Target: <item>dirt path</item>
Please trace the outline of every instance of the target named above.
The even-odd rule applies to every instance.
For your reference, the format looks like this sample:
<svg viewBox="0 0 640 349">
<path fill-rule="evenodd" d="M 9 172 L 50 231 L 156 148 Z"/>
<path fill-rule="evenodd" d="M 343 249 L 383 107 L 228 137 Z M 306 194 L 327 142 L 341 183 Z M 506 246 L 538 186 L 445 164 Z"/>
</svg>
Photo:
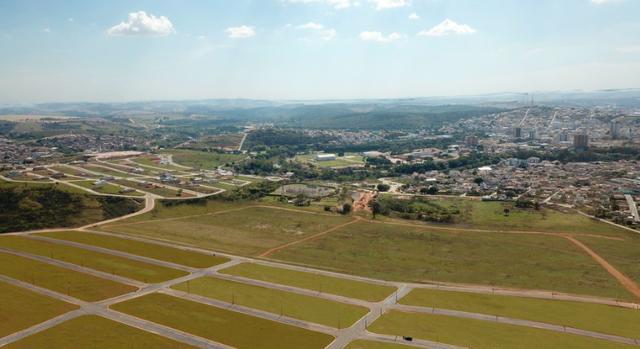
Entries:
<svg viewBox="0 0 640 349">
<path fill-rule="evenodd" d="M 629 292 L 640 299 L 640 287 L 636 283 L 623 273 L 618 270 L 606 260 L 594 251 L 584 244 L 576 239 L 572 236 L 568 235 L 563 235 L 563 237 L 570 241 L 584 251 L 603 267 L 606 271 L 619 281 Z"/>
<path fill-rule="evenodd" d="M 278 246 L 267 251 L 257 256 L 262 258 L 267 257 L 272 254 L 286 248 L 308 241 L 315 239 L 344 227 L 361 221 L 361 217 L 355 217 L 355 219 L 351 221 L 335 226 L 334 227 L 319 233 L 294 241 Z"/>
</svg>

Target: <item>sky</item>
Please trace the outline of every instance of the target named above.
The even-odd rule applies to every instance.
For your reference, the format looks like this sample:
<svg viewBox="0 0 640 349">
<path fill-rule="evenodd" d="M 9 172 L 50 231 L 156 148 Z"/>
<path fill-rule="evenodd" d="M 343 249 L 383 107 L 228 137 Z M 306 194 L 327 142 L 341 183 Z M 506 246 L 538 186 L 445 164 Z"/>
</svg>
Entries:
<svg viewBox="0 0 640 349">
<path fill-rule="evenodd" d="M 68 1 L 0 0 L 0 103 L 65 102 L 107 102 L 220 98 L 307 99 L 393 98 L 568 90 L 587 90 L 640 87 L 640 0 L 202 0 L 116 0 Z"/>
</svg>

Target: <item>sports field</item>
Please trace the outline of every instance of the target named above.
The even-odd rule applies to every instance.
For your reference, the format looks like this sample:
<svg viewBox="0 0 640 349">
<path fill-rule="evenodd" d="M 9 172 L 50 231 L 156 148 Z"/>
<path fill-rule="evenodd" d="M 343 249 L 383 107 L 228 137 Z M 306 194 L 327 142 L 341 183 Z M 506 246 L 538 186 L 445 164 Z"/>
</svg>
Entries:
<svg viewBox="0 0 640 349">
<path fill-rule="evenodd" d="M 51 328 L 10 344 L 4 348 L 18 349 L 39 348 L 86 348 L 105 349 L 120 348 L 143 349 L 147 348 L 164 349 L 194 348 L 190 346 L 167 338 L 94 315 L 88 315 L 69 320 Z"/>
<path fill-rule="evenodd" d="M 589 303 L 506 296 L 501 296 L 473 293 L 456 292 L 427 289 L 414 289 L 406 296 L 400 300 L 400 304 L 455 310 L 529 320 L 565 326 L 598 332 L 634 338 L 640 334 L 640 311 L 632 309 L 613 306 Z"/>
<path fill-rule="evenodd" d="M 73 231 L 60 231 L 54 232 L 42 233 L 42 236 L 85 244 L 124 252 L 132 254 L 183 265 L 195 268 L 206 268 L 226 262 L 228 258 L 213 255 L 194 252 L 151 243 L 101 234 L 96 234 L 87 232 Z"/>
<path fill-rule="evenodd" d="M 291 286 L 347 297 L 365 300 L 373 302 L 381 301 L 392 294 L 397 289 L 394 287 L 375 284 L 312 273 L 280 268 L 272 267 L 254 263 L 244 263 L 225 269 L 221 270 L 221 273 L 238 276 L 279 284 Z"/>
<path fill-rule="evenodd" d="M 204 277 L 173 286 L 174 289 L 216 299 L 227 302 L 307 321 L 313 322 L 336 328 L 347 328 L 370 310 L 364 307 L 346 304 L 320 298 L 283 291 L 212 277 Z"/>
<path fill-rule="evenodd" d="M 91 251 L 72 246 L 63 245 L 19 236 L 4 236 L 0 238 L 0 247 L 50 258 L 56 259 L 111 274 L 125 277 L 144 282 L 160 282 L 186 275 L 185 272 L 156 265 L 137 261 L 108 254 Z"/>
<path fill-rule="evenodd" d="M 0 282 L 0 338 L 10 334 L 14 332 L 22 330 L 77 308 L 77 306 L 36 293 L 4 282 Z"/>
<path fill-rule="evenodd" d="M 165 219 L 151 220 L 143 223 L 127 224 L 126 220 L 113 225 L 105 225 L 101 230 L 124 233 L 153 238 L 166 239 L 220 251 L 245 255 L 257 255 L 279 245 L 331 229 L 337 225 L 349 222 L 351 218 L 336 215 L 294 214 L 286 210 L 269 207 L 253 207 L 249 206 L 225 211 L 219 211 L 198 215 L 194 213 L 186 219 Z M 185 214 L 189 213 L 188 209 Z"/>
<path fill-rule="evenodd" d="M 63 294 L 72 296 L 85 301 L 97 301 L 113 297 L 136 290 L 135 287 L 100 278 L 90 275 L 78 272 L 7 253 L 0 252 L 0 274 Z"/>
<path fill-rule="evenodd" d="M 568 349 L 611 349 L 636 348 L 636 346 L 622 344 L 570 334 L 513 325 L 500 324 L 492 322 L 420 313 L 408 313 L 396 311 L 392 311 L 385 314 L 370 326 L 368 330 L 377 333 L 404 336 L 408 336 L 476 349 L 491 349 L 498 348 L 521 349 L 556 348 Z"/>
<path fill-rule="evenodd" d="M 323 348 L 333 340 L 332 336 L 255 317 L 163 294 L 152 294 L 113 305 L 113 309 L 193 334 L 240 349 L 253 349 L 257 348 L 266 349 L 318 349 Z"/>
</svg>

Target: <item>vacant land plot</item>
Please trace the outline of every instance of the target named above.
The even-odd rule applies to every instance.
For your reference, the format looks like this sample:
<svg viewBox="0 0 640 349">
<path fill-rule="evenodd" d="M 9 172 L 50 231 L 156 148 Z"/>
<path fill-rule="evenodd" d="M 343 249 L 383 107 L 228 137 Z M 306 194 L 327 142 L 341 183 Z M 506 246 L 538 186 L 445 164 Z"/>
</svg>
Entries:
<svg viewBox="0 0 640 349">
<path fill-rule="evenodd" d="M 622 241 L 606 240 L 594 238 L 583 237 L 577 238 L 582 242 L 636 282 L 640 284 L 640 235 L 631 233 Z"/>
<path fill-rule="evenodd" d="M 628 232 L 624 230 L 572 212 L 565 213 L 550 209 L 517 209 L 512 203 L 490 202 L 485 202 L 452 198 L 446 199 L 439 198 L 434 200 L 446 206 L 455 206 L 461 211 L 460 216 L 456 219 L 460 226 L 481 229 L 557 232 L 601 234 L 605 235 L 628 236 Z M 508 215 L 503 214 L 506 207 L 510 210 Z"/>
<path fill-rule="evenodd" d="M 165 261 L 196 268 L 204 268 L 209 267 L 227 262 L 228 258 L 189 251 L 184 250 L 161 245 L 105 235 L 78 231 L 58 231 L 41 234 L 48 237 L 101 247 Z"/>
<path fill-rule="evenodd" d="M 550 300 L 520 297 L 487 295 L 481 294 L 422 289 L 415 289 L 399 301 L 403 304 L 441 308 L 508 317 L 543 322 L 634 338 L 640 334 L 640 311 L 619 307 L 588 303 Z"/>
<path fill-rule="evenodd" d="M 318 198 L 328 196 L 336 193 L 336 189 L 331 187 L 316 185 L 308 184 L 289 184 L 281 187 L 276 190 L 273 194 L 280 195 L 291 197 L 295 197 L 299 195 L 302 195 L 309 198 Z"/>
<path fill-rule="evenodd" d="M 375 302 L 383 300 L 394 292 L 397 288 L 390 286 L 386 286 L 311 273 L 273 267 L 252 263 L 244 263 L 222 270 L 222 273 L 291 286 L 332 294 Z"/>
<path fill-rule="evenodd" d="M 0 338 L 15 332 L 25 329 L 69 311 L 76 309 L 77 306 L 55 299 L 6 283 L 0 281 Z"/>
<path fill-rule="evenodd" d="M 0 274 L 58 292 L 72 296 L 85 301 L 97 301 L 114 297 L 123 294 L 135 291 L 135 287 L 100 278 L 29 259 L 2 252 L 0 252 Z"/>
<path fill-rule="evenodd" d="M 191 346 L 148 332 L 97 316 L 87 315 L 64 322 L 58 325 L 15 342 L 5 347 L 14 349 L 31 348 L 83 348 L 106 349 L 119 348 L 142 349 L 146 348 L 163 349 L 192 348 Z"/>
<path fill-rule="evenodd" d="M 398 344 L 382 342 L 371 341 L 365 340 L 357 340 L 348 344 L 344 349 L 406 349 L 415 348 L 409 346 Z"/>
<path fill-rule="evenodd" d="M 75 247 L 38 240 L 20 236 L 4 236 L 0 238 L 0 247 L 56 259 L 67 262 L 108 273 L 133 279 L 144 282 L 155 283 L 173 279 L 187 274 L 182 271 L 120 257 L 103 253 L 96 252 Z"/>
<path fill-rule="evenodd" d="M 533 328 L 501 324 L 486 321 L 420 313 L 407 313 L 392 311 L 383 316 L 369 327 L 369 331 L 394 335 L 403 335 L 476 349 L 489 349 L 498 348 L 521 349 L 555 348 L 570 349 L 586 349 L 590 348 L 607 349 L 636 348 L 634 346 L 620 344 L 581 336 L 550 331 Z"/>
<path fill-rule="evenodd" d="M 113 176 L 118 177 L 129 176 L 129 174 L 128 173 L 124 173 L 121 171 L 116 171 L 116 170 L 101 166 L 89 164 L 80 164 L 82 165 L 77 165 L 88 170 L 92 172 L 98 173 L 107 176 Z"/>
<path fill-rule="evenodd" d="M 167 170 L 172 171 L 177 171 L 184 170 L 183 168 L 166 163 L 167 164 L 161 164 L 160 157 L 154 156 L 138 156 L 140 157 L 131 158 L 130 160 L 144 167 L 158 168 Z"/>
<path fill-rule="evenodd" d="M 436 281 L 479 284 L 534 289 L 544 289 L 579 294 L 586 294 L 623 299 L 633 299 L 631 295 L 599 265 L 565 239 L 559 237 L 523 234 L 456 232 L 377 223 L 362 222 L 351 225 L 333 232 L 319 239 L 302 243 L 275 253 L 272 258 L 284 260 L 382 279 L 419 282 Z"/>
<path fill-rule="evenodd" d="M 185 150 L 174 149 L 166 151 L 167 154 L 171 154 L 174 162 L 179 164 L 197 169 L 207 169 L 212 170 L 222 165 L 243 159 L 247 155 L 235 154 L 229 154 L 210 152 L 190 150 Z"/>
<path fill-rule="evenodd" d="M 221 251 L 246 255 L 257 255 L 266 250 L 288 242 L 297 240 L 313 234 L 328 230 L 339 224 L 347 222 L 352 218 L 335 215 L 318 215 L 307 213 L 294 213 L 274 208 L 264 207 L 248 207 L 243 209 L 218 214 L 197 216 L 185 219 L 151 221 L 132 225 L 122 225 L 104 226 L 103 230 L 119 232 L 148 237 L 166 239 Z"/>
<path fill-rule="evenodd" d="M 105 184 L 97 186 L 95 185 L 95 181 L 90 180 L 88 181 L 75 181 L 71 183 L 81 186 L 92 190 L 99 193 L 120 195 L 123 194 L 127 195 L 140 196 L 145 195 L 138 191 L 129 192 L 125 193 L 122 193 L 123 188 L 117 185 L 111 184 Z"/>
<path fill-rule="evenodd" d="M 13 189 L 11 188 L 20 189 L 48 188 L 54 188 L 63 191 L 76 194 L 83 194 L 87 195 L 88 193 L 84 190 L 74 187 L 68 185 L 61 182 L 57 183 L 45 182 L 11 182 L 0 179 L 0 189 Z"/>
<path fill-rule="evenodd" d="M 123 179 L 117 179 L 112 181 L 112 182 L 145 192 L 153 193 L 154 194 L 165 197 L 178 197 L 178 191 L 164 187 L 155 185 L 147 185 L 144 183 Z M 179 196 L 189 197 L 194 195 L 183 193 Z"/>
<path fill-rule="evenodd" d="M 295 349 L 304 348 L 308 349 L 323 348 L 333 340 L 332 336 L 255 317 L 183 299 L 162 294 L 151 294 L 114 305 L 113 309 L 196 335 L 240 349 Z"/>
<path fill-rule="evenodd" d="M 61 172 L 66 174 L 69 175 L 80 177 L 92 178 L 96 178 L 99 176 L 91 174 L 88 172 L 77 169 L 76 168 L 62 165 L 56 165 L 51 167 L 50 168 L 58 172 Z"/>
<path fill-rule="evenodd" d="M 336 328 L 347 328 L 370 310 L 365 307 L 350 305 L 315 297 L 303 295 L 257 286 L 211 277 L 204 277 L 174 286 L 175 289 L 200 295 L 239 305 L 262 310 L 298 319 L 317 323 Z"/>
</svg>

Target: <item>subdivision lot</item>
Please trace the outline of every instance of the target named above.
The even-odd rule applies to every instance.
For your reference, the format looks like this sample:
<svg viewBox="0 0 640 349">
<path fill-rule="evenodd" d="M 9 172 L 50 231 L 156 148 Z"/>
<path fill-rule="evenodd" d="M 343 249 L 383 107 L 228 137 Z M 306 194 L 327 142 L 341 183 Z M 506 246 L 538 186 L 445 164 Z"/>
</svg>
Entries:
<svg viewBox="0 0 640 349">
<path fill-rule="evenodd" d="M 374 284 L 324 275 L 293 270 L 273 267 L 252 263 L 243 263 L 219 271 L 224 274 L 234 275 L 279 284 L 291 286 L 332 294 L 374 302 L 381 301 L 393 293 L 397 289 L 394 287 Z"/>
<path fill-rule="evenodd" d="M 303 348 L 308 349 L 323 348 L 333 340 L 332 336 L 239 313 L 163 294 L 151 294 L 114 305 L 112 309 L 148 320 L 240 349 L 296 349 Z"/>
<path fill-rule="evenodd" d="M 409 346 L 398 344 L 382 342 L 371 341 L 365 340 L 357 340 L 348 344 L 344 349 L 407 349 L 414 348 Z"/>
<path fill-rule="evenodd" d="M 24 289 L 4 282 L 0 282 L 0 338 L 10 334 L 27 328 L 77 308 L 77 306 Z"/>
<path fill-rule="evenodd" d="M 438 315 L 419 313 L 408 313 L 396 311 L 392 311 L 385 314 L 368 328 L 370 332 L 403 336 L 408 336 L 476 349 L 489 349 L 498 348 L 521 349 L 555 348 L 570 349 L 589 349 L 593 348 L 606 349 L 636 348 L 636 346 L 622 344 L 576 335 L 520 326 L 502 324 L 474 319 L 465 319 Z"/>
<path fill-rule="evenodd" d="M 92 172 L 98 173 L 107 176 L 113 176 L 118 177 L 129 176 L 129 174 L 106 167 L 96 165 L 88 164 L 80 164 L 82 165 L 78 165 L 78 166 L 86 169 Z"/>
<path fill-rule="evenodd" d="M 142 223 L 126 225 L 126 221 L 112 226 L 104 226 L 100 230 L 125 233 L 154 238 L 166 239 L 220 251 L 245 255 L 256 255 L 269 249 L 285 243 L 301 239 L 307 236 L 327 230 L 337 225 L 348 222 L 352 218 L 335 215 L 319 215 L 307 213 L 292 213 L 288 211 L 266 207 L 247 207 L 239 210 L 207 215 L 193 216 L 183 219 L 149 221 Z"/>
<path fill-rule="evenodd" d="M 564 238 L 544 235 L 445 231 L 432 228 L 420 228 L 387 224 L 361 222 L 343 228 L 315 240 L 302 243 L 276 252 L 271 258 L 381 279 L 419 282 L 434 281 L 477 284 L 532 289 L 543 289 L 578 294 L 584 294 L 622 299 L 635 299 L 620 284 L 592 259 Z"/>
<path fill-rule="evenodd" d="M 292 293 L 213 277 L 203 277 L 171 287 L 178 290 L 216 299 L 227 302 L 303 320 L 317 323 L 336 328 L 347 328 L 367 313 L 369 309 L 364 307 L 341 303 L 320 298 Z"/>
<path fill-rule="evenodd" d="M 95 181 L 90 180 L 88 181 L 75 181 L 71 183 L 81 186 L 85 188 L 90 189 L 96 192 L 105 194 L 126 195 L 140 196 L 145 195 L 138 191 L 128 192 L 122 193 L 123 188 L 117 185 L 107 183 L 100 186 L 94 186 Z"/>
<path fill-rule="evenodd" d="M 607 240 L 585 237 L 576 238 L 585 244 L 637 283 L 640 284 L 640 235 L 631 233 L 623 241 Z"/>
<path fill-rule="evenodd" d="M 184 170 L 183 168 L 169 164 L 160 164 L 160 158 L 156 156 L 150 156 L 144 155 L 139 157 L 130 158 L 130 160 L 142 166 L 147 166 L 153 168 L 159 168 L 172 171 L 179 171 Z"/>
<path fill-rule="evenodd" d="M 199 253 L 161 245 L 112 236 L 79 231 L 58 231 L 43 233 L 39 235 L 53 238 L 106 248 L 146 257 L 196 268 L 205 268 L 224 263 L 230 259 L 224 257 Z"/>
<path fill-rule="evenodd" d="M 181 165 L 191 167 L 197 169 L 207 169 L 212 170 L 217 168 L 218 166 L 237 161 L 246 157 L 246 155 L 236 154 L 229 154 L 210 152 L 189 150 L 173 149 L 164 152 L 173 156 L 173 161 Z"/>
<path fill-rule="evenodd" d="M 553 300 L 459 292 L 455 292 L 426 289 L 415 289 L 400 300 L 401 304 L 456 310 L 529 320 L 566 326 L 598 332 L 634 338 L 640 335 L 640 311 L 632 309 L 599 304 Z"/>
<path fill-rule="evenodd" d="M 59 172 L 65 173 L 65 174 L 79 177 L 92 178 L 97 178 L 98 176 L 85 171 L 79 170 L 73 167 L 66 166 L 62 165 L 56 165 L 49 168 Z"/>
<path fill-rule="evenodd" d="M 152 193 L 160 196 L 167 197 L 178 197 L 178 191 L 164 187 L 152 186 L 149 187 L 142 183 L 134 181 L 123 179 L 115 179 L 117 180 L 112 180 L 112 182 L 126 186 L 144 192 Z M 182 193 L 181 197 L 190 197 L 194 195 Z"/>
<path fill-rule="evenodd" d="M 14 255 L 2 252 L 0 252 L 0 274 L 25 282 L 77 298 L 86 301 L 98 301 L 135 291 L 135 287 L 118 283 L 113 281 L 78 272 Z"/>
<path fill-rule="evenodd" d="M 4 236 L 0 238 L 0 247 L 55 259 L 116 275 L 121 276 L 148 283 L 153 283 L 165 281 L 186 275 L 187 273 L 182 271 L 120 257 L 103 253 L 96 252 L 75 247 L 38 240 L 20 236 Z"/>
<path fill-rule="evenodd" d="M 14 349 L 31 348 L 89 348 L 102 349 L 123 348 L 142 349 L 146 348 L 163 349 L 192 348 L 191 346 L 148 332 L 97 316 L 89 315 L 69 320 L 53 327 L 10 344 L 5 347 Z"/>
</svg>

